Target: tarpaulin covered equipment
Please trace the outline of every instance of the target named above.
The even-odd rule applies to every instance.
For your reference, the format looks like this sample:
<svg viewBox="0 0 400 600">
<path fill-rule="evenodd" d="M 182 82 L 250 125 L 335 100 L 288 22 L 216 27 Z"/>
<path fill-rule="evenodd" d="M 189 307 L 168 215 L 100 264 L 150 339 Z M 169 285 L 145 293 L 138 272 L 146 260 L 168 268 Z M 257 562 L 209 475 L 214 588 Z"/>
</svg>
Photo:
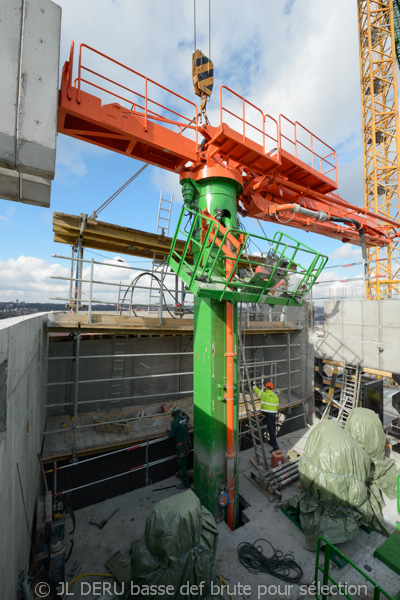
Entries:
<svg viewBox="0 0 400 600">
<path fill-rule="evenodd" d="M 171 600 L 185 599 L 196 600 L 207 597 L 211 581 L 217 575 L 214 560 L 217 547 L 218 531 L 213 517 L 209 511 L 202 506 L 199 499 L 192 491 L 189 490 L 161 501 L 155 507 L 147 519 L 144 535 L 132 544 L 131 573 L 131 580 L 125 587 L 124 600 L 147 598 L 156 600 L 167 597 Z M 166 586 L 173 586 L 173 593 L 165 593 Z M 155 586 L 152 593 L 148 586 Z"/>
<path fill-rule="evenodd" d="M 396 465 L 394 460 L 385 458 L 385 449 L 386 437 L 379 416 L 373 410 L 362 408 L 356 408 L 351 411 L 345 426 L 345 432 L 365 450 L 371 459 L 372 467 L 370 476 L 373 484 L 390 498 L 395 499 L 397 495 L 396 483 L 400 470 Z"/>
<path fill-rule="evenodd" d="M 324 536 L 333 543 L 340 543 L 358 536 L 360 524 L 366 524 L 387 536 L 381 513 L 383 502 L 379 489 L 372 484 L 373 464 L 369 455 L 357 442 L 344 431 L 335 420 L 321 422 L 315 426 L 309 435 L 303 455 L 299 462 L 299 479 L 303 490 L 299 495 L 286 501 L 285 505 L 295 507 L 299 514 L 301 525 L 305 535 L 307 549 L 314 550 L 319 536 Z"/>
</svg>

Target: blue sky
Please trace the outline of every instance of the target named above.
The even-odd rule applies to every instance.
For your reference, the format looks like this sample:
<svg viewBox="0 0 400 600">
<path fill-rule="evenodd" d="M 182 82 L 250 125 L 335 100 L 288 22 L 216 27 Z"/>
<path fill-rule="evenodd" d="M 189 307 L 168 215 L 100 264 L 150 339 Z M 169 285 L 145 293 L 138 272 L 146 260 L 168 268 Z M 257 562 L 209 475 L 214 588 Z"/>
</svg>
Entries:
<svg viewBox="0 0 400 600">
<path fill-rule="evenodd" d="M 273 0 L 253 0 L 245 5 L 237 0 L 212 0 L 211 54 L 215 70 L 214 94 L 209 106 L 209 115 L 213 125 L 218 121 L 219 85 L 227 85 L 273 116 L 283 113 L 293 120 L 297 120 L 338 150 L 339 194 L 355 204 L 363 204 L 361 128 L 361 106 L 359 86 L 358 42 L 356 2 L 319 0 L 277 2 Z M 54 294 L 55 284 L 48 277 L 52 274 L 65 274 L 66 262 L 52 258 L 52 254 L 70 255 L 70 247 L 53 243 L 52 216 L 54 211 L 73 214 L 92 213 L 143 164 L 138 161 L 59 135 L 57 143 L 57 167 L 52 189 L 51 208 L 47 209 L 0 200 L 0 301 L 19 299 L 30 301 L 45 301 Z M 71 41 L 87 43 L 194 101 L 191 77 L 191 54 L 193 50 L 193 2 L 189 0 L 113 0 L 59 0 L 62 10 L 61 66 L 67 58 Z M 181 208 L 179 177 L 151 166 L 100 214 L 99 220 L 155 232 L 160 190 L 175 195 L 171 226 L 173 230 Z M 284 232 L 332 257 L 331 264 L 352 261 L 359 257 L 359 250 L 327 238 L 287 227 L 281 228 Z M 197 46 L 208 53 L 208 0 L 197 0 Z M 248 218 L 243 223 L 249 231 L 262 234 L 257 222 Z M 271 238 L 277 227 L 263 222 L 263 228 Z M 143 264 L 142 260 L 126 257 L 130 264 Z M 85 256 L 103 260 L 101 256 L 88 252 Z M 60 283 L 57 294 L 64 294 Z"/>
</svg>

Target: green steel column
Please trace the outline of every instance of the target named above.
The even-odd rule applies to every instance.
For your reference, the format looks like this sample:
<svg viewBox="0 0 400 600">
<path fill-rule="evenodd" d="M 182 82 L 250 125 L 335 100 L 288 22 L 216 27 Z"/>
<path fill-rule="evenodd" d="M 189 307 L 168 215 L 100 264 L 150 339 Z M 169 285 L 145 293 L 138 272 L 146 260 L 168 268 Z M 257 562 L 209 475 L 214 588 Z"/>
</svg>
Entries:
<svg viewBox="0 0 400 600">
<path fill-rule="evenodd" d="M 194 298 L 194 359 L 193 363 L 194 381 L 194 490 L 205 507 L 219 520 L 226 517 L 226 508 L 221 508 L 218 503 L 219 496 L 226 483 L 226 405 L 224 401 L 226 377 L 225 336 L 226 332 L 225 303 L 214 300 Z M 231 179 L 213 177 L 194 182 L 186 179 L 182 181 L 184 199 L 186 203 L 192 206 L 197 205 L 200 210 L 207 209 L 213 217 L 221 217 L 225 227 L 237 227 L 236 197 L 241 185 Z M 237 356 L 235 360 L 235 424 L 238 416 L 238 397 Z M 234 305 L 234 336 L 235 350 L 237 353 L 237 309 Z M 238 493 L 236 493 L 236 516 L 238 513 Z M 237 449 L 237 429 L 235 425 L 235 445 Z M 221 270 L 226 267 L 221 260 Z"/>
</svg>

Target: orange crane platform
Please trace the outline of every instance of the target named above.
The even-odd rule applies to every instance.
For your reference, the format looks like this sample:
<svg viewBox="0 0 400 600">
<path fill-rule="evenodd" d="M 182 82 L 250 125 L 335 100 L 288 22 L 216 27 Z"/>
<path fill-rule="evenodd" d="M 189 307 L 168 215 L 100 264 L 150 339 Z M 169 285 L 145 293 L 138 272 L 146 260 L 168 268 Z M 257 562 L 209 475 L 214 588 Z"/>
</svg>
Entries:
<svg viewBox="0 0 400 600">
<path fill-rule="evenodd" d="M 183 178 L 196 179 L 211 175 L 225 176 L 238 181 L 242 190 L 238 197 L 238 210 L 243 215 L 296 227 L 362 246 L 361 233 L 367 245 L 387 246 L 398 237 L 400 222 L 349 203 L 333 192 L 337 189 L 337 162 L 335 150 L 299 123 L 280 115 L 278 121 L 224 85 L 220 89 L 220 122 L 218 126 L 202 124 L 196 104 L 106 55 L 84 44 L 79 45 L 78 76 L 73 80 L 74 42 L 68 60 L 63 67 L 57 126 L 59 132 L 177 173 Z M 232 109 L 239 105 L 239 114 Z"/>
</svg>

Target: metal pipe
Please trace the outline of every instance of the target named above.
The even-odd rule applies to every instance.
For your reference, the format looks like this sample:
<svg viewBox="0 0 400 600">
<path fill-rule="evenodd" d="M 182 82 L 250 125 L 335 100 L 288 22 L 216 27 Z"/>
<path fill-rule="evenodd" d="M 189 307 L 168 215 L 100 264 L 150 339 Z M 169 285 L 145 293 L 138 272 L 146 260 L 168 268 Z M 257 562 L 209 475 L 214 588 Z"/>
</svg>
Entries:
<svg viewBox="0 0 400 600">
<path fill-rule="evenodd" d="M 297 472 L 298 468 L 298 464 L 295 464 L 286 469 L 281 472 L 272 474 L 271 476 L 266 479 L 270 479 L 272 483 L 276 483 L 282 481 L 287 477 L 291 477 L 294 472 Z"/>
<path fill-rule="evenodd" d="M 185 356 L 193 355 L 193 352 L 183 352 L 169 353 L 163 352 L 165 353 L 154 353 L 132 354 L 118 354 L 119 357 L 124 358 L 133 357 L 137 358 L 138 357 L 153 357 L 164 356 L 162 357 L 169 356 L 174 356 L 187 355 Z M 81 356 L 80 360 L 88 359 L 109 358 L 113 358 L 116 356 L 113 354 L 111 355 L 93 355 Z M 57 357 L 47 357 L 47 360 L 73 360 L 74 356 L 68 356 L 66 357 L 62 356 Z"/>
<path fill-rule="evenodd" d="M 297 464 L 300 459 L 300 457 L 298 457 L 298 458 L 278 466 L 271 469 L 265 473 L 265 477 L 270 477 L 272 473 L 273 474 L 286 469 L 291 465 Z"/>
<path fill-rule="evenodd" d="M 93 300 L 93 304 L 109 305 L 116 306 L 116 303 L 109 301 Z M 50 297 L 49 299 L 53 300 L 66 301 L 70 302 L 74 298 L 68 297 Z M 136 310 L 140 310 L 148 307 L 148 304 L 135 304 Z M 191 307 L 184 307 L 186 311 L 192 313 L 193 304 Z M 165 304 L 163 308 L 166 309 L 166 307 L 173 309 L 174 307 L 172 304 L 170 305 Z M 135 286 L 136 289 L 148 289 L 150 288 L 139 286 Z M 120 285 L 118 284 L 111 284 L 104 282 L 107 285 Z M 127 303 L 121 306 L 132 306 Z M 58 279 L 57 277 L 49 277 L 52 278 Z M 60 280 L 64 278 L 59 278 Z M 187 292 L 190 293 L 192 292 Z"/>
<path fill-rule="evenodd" d="M 235 523 L 235 462 L 236 457 L 235 444 L 234 402 L 234 358 L 236 354 L 234 346 L 234 307 L 230 302 L 226 302 L 226 404 L 227 447 L 226 455 L 227 465 L 227 485 L 228 497 L 227 520 L 228 525 L 233 531 Z"/>
<path fill-rule="evenodd" d="M 136 467 L 132 468 L 128 471 L 112 476 L 86 484 L 72 488 L 68 490 L 64 490 L 53 495 L 58 496 L 76 491 L 80 489 L 86 488 L 96 484 L 111 480 L 124 475 L 128 474 L 132 474 L 133 471 L 141 470 L 146 468 L 146 464 Z M 168 461 L 176 458 L 176 454 L 156 461 L 151 462 L 148 466 L 154 466 Z"/>
<path fill-rule="evenodd" d="M 145 416 L 128 418 L 124 418 L 105 422 L 93 423 L 87 423 L 83 425 L 77 425 L 76 429 L 85 429 L 98 426 L 119 423 L 123 423 L 135 421 L 137 420 L 153 418 L 154 416 L 161 417 L 171 417 L 171 413 L 166 413 L 162 414 L 150 415 Z M 51 433 L 61 432 L 65 432 L 69 431 L 74 430 L 74 428 L 67 428 L 69 429 L 64 428 L 64 429 L 49 431 L 44 432 L 44 435 L 47 435 Z M 119 397 L 118 400 L 122 400 Z"/>
<path fill-rule="evenodd" d="M 244 346 L 244 349 L 257 349 L 264 348 L 262 349 L 279 348 L 286 348 L 286 344 L 277 344 L 275 345 L 271 345 L 251 346 Z M 299 347 L 302 345 L 298 343 L 295 344 L 291 344 L 291 347 Z"/>
<path fill-rule="evenodd" d="M 93 271 L 94 269 L 93 258 L 91 259 L 90 276 L 89 299 L 88 316 L 88 323 L 92 323 L 92 304 L 93 284 Z"/>
<path fill-rule="evenodd" d="M 148 375 L 112 378 L 86 380 L 80 380 L 79 383 L 102 383 L 110 381 L 117 381 L 134 380 L 146 378 L 146 379 L 164 377 L 169 377 L 185 375 L 189 375 L 193 374 L 193 370 L 189 372 L 177 373 L 167 373 Z M 74 381 L 68 381 L 64 382 L 57 382 L 47 383 L 46 386 L 65 385 L 69 385 L 74 384 Z"/>
<path fill-rule="evenodd" d="M 57 463 L 53 461 L 54 468 L 46 470 L 45 473 L 46 474 L 52 473 L 54 471 L 58 471 L 69 468 L 79 466 L 85 463 L 100 459 L 123 452 L 131 451 L 145 446 L 163 441 L 170 439 L 167 435 L 163 437 L 159 438 L 125 448 L 123 448 L 103 454 L 86 459 L 80 461 L 76 463 L 70 463 L 57 467 Z"/>
<path fill-rule="evenodd" d="M 80 340 L 80 334 L 75 335 L 75 358 L 74 381 L 74 411 L 73 434 L 72 438 L 73 444 L 73 454 L 72 458 L 73 462 L 77 462 L 76 445 L 77 429 L 78 407 L 79 383 L 79 362 Z"/>
<path fill-rule="evenodd" d="M 94 264 L 102 266 L 111 267 L 116 267 L 122 269 L 127 269 L 136 271 L 149 272 L 155 272 L 155 269 L 146 269 L 138 267 L 133 267 L 125 265 L 117 264 L 106 263 L 98 261 L 94 261 Z M 68 260 L 72 259 L 69 257 L 60 255 L 52 254 L 51 256 L 55 258 L 63 259 Z M 92 261 L 88 259 L 78 258 L 73 259 L 85 263 L 89 263 Z M 151 262 L 151 259 L 148 261 Z M 173 275 L 173 273 L 170 274 Z M 109 259 L 112 260 L 114 259 Z"/>
<path fill-rule="evenodd" d="M 271 485 L 272 490 L 274 490 L 278 488 L 281 488 L 298 479 L 299 475 L 298 472 L 296 473 L 290 477 L 280 482 L 275 483 Z"/>
<path fill-rule="evenodd" d="M 157 397 L 162 397 L 167 396 L 188 394 L 192 394 L 194 390 L 188 390 L 184 391 L 180 391 L 161 393 L 157 393 Z M 109 402 L 113 400 L 113 398 L 108 398 L 104 399 L 100 399 L 81 401 L 78 402 L 78 405 L 92 404 L 95 403 Z M 47 408 L 57 408 L 65 406 L 69 406 L 73 405 L 73 402 L 59 402 L 61 403 L 45 404 L 44 407 Z M 143 396 L 134 396 L 120 397 L 119 400 L 124 400 L 145 399 L 150 398 L 154 399 L 154 394 Z M 131 408 L 136 408 L 133 404 Z"/>
<path fill-rule="evenodd" d="M 291 366 L 291 362 L 290 341 L 290 333 L 287 333 L 287 358 L 288 380 L 288 385 L 289 407 L 289 412 L 291 412 L 291 372 L 290 370 Z M 300 356 L 299 358 L 293 360 L 300 360 Z"/>
</svg>

